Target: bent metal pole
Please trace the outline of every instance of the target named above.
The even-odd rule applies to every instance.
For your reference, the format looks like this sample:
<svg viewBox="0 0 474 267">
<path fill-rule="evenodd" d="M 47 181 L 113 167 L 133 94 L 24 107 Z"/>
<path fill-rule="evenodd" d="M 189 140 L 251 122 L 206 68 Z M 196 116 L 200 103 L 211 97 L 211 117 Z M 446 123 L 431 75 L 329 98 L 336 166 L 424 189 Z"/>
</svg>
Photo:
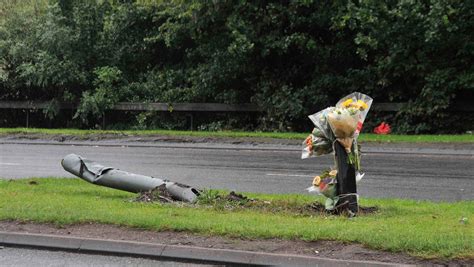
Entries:
<svg viewBox="0 0 474 267">
<path fill-rule="evenodd" d="M 173 199 L 192 203 L 196 201 L 199 194 L 198 190 L 189 186 L 157 178 L 127 172 L 111 167 L 106 167 L 95 162 L 87 159 L 75 154 L 68 154 L 61 162 L 63 168 L 70 173 L 90 183 L 107 187 L 135 193 L 143 192 L 152 190 L 160 186 L 164 185 Z"/>
<path fill-rule="evenodd" d="M 335 156 L 336 164 L 338 173 L 336 177 L 337 181 L 337 189 L 336 193 L 339 197 L 336 206 L 338 211 L 348 211 L 351 216 L 355 215 L 358 211 L 359 207 L 358 206 L 357 190 L 356 181 L 356 172 L 354 164 L 348 164 L 348 155 L 344 147 L 340 143 L 336 141 L 334 144 Z"/>
</svg>

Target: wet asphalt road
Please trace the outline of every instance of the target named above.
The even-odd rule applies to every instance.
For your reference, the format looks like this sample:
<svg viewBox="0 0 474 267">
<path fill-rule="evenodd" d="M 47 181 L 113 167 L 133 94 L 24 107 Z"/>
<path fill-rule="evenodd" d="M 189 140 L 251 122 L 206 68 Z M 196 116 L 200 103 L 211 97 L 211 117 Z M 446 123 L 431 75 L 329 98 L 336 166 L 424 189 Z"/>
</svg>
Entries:
<svg viewBox="0 0 474 267">
<path fill-rule="evenodd" d="M 217 266 L 192 263 L 186 263 L 166 261 L 160 261 L 151 259 L 141 258 L 127 257 L 108 255 L 86 254 L 75 253 L 71 252 L 41 250 L 23 248 L 3 247 L 0 250 L 0 265 L 5 267 L 9 266 L 14 267 L 28 267 L 33 266 L 52 267 L 67 266 L 84 267 L 95 266 L 108 267 L 106 266 L 115 267 L 123 266 L 130 267 L 135 266 L 139 267 L 144 266 L 177 267 L 206 266 Z"/>
<path fill-rule="evenodd" d="M 267 149 L 255 149 L 250 146 L 232 146 L 181 144 L 167 144 L 163 147 L 129 146 L 74 145 L 30 144 L 0 144 L 0 178 L 13 179 L 29 177 L 74 177 L 62 169 L 60 162 L 65 155 L 72 153 L 97 161 L 103 165 L 116 167 L 126 171 L 163 178 L 191 185 L 198 188 L 217 188 L 235 190 L 241 192 L 286 193 L 305 193 L 305 188 L 311 185 L 312 177 L 333 164 L 331 156 L 301 160 L 299 151 L 294 147 L 284 146 Z M 359 194 L 364 197 L 393 198 L 445 201 L 474 200 L 474 154 L 467 150 L 460 154 L 439 152 L 435 149 L 422 153 L 411 153 L 408 148 L 403 148 L 394 153 L 381 153 L 376 148 L 364 154 L 362 162 L 366 175 L 358 186 Z"/>
</svg>

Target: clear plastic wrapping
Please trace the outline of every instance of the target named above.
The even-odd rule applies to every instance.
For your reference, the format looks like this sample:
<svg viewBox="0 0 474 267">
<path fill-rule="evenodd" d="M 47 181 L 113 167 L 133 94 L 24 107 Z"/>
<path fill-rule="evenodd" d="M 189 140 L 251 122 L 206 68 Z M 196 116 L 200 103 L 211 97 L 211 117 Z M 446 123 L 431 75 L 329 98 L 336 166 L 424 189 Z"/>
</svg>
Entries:
<svg viewBox="0 0 474 267">
<path fill-rule="evenodd" d="M 309 117 L 315 126 L 312 132 L 305 140 L 302 145 L 303 149 L 302 154 L 302 159 L 319 156 L 331 153 L 333 150 L 333 143 L 335 139 L 327 120 L 327 114 L 334 108 L 328 108 L 311 115 Z"/>
<path fill-rule="evenodd" d="M 343 145 L 348 153 L 351 153 L 352 147 L 360 132 L 364 121 L 373 101 L 371 97 L 358 92 L 354 92 L 339 100 L 335 107 L 329 107 L 323 110 L 309 116 L 315 127 L 312 133 L 306 139 L 303 143 L 302 159 L 331 153 L 333 150 L 332 145 L 335 139 Z"/>
</svg>

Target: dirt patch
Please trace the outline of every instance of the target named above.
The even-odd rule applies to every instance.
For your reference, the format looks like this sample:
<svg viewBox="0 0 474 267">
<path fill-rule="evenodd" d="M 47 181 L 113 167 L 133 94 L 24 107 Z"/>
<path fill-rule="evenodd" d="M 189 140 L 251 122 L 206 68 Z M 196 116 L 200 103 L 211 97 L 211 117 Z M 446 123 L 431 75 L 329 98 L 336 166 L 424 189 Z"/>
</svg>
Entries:
<svg viewBox="0 0 474 267">
<path fill-rule="evenodd" d="M 326 210 L 325 206 L 319 202 L 315 202 L 308 204 L 299 204 L 283 201 L 272 201 L 257 199 L 252 199 L 233 191 L 227 194 L 222 194 L 217 191 L 211 190 L 201 190 L 197 201 L 194 205 L 200 207 L 206 207 L 221 210 L 233 211 L 238 210 L 252 210 L 262 212 L 279 213 L 277 212 L 288 213 L 300 216 L 324 216 L 328 214 L 335 215 L 348 216 L 344 209 L 330 211 Z M 179 201 L 174 200 L 164 184 L 150 191 L 140 193 L 130 201 L 137 202 L 144 202 L 149 203 L 155 202 L 172 204 Z M 369 215 L 378 212 L 378 207 L 359 207 L 359 211 L 356 215 Z"/>
<path fill-rule="evenodd" d="M 333 212 L 331 211 L 327 211 L 324 205 L 318 202 L 315 202 L 311 204 L 304 207 L 306 207 L 306 208 L 314 211 L 320 214 L 322 214 L 327 213 L 325 214 L 340 215 L 347 216 L 347 214 L 343 211 L 345 210 L 338 210 Z M 358 215 L 368 215 L 376 213 L 379 211 L 378 207 L 373 206 L 369 207 L 359 206 Z"/>
<path fill-rule="evenodd" d="M 233 191 L 231 191 L 224 199 L 227 201 L 236 201 L 240 202 L 245 201 L 249 201 L 248 197 L 241 195 L 243 194 L 238 194 Z M 254 199 L 253 201 L 255 201 Z"/>
<path fill-rule="evenodd" d="M 0 221 L 0 231 L 58 235 L 74 237 L 93 238 L 116 240 L 124 240 L 173 245 L 184 245 L 210 248 L 231 249 L 260 252 L 313 256 L 337 259 L 354 260 L 363 260 L 398 263 L 403 264 L 432 265 L 437 264 L 453 266 L 473 266 L 474 260 L 424 260 L 402 253 L 394 253 L 369 249 L 359 244 L 349 243 L 345 243 L 334 241 L 318 241 L 308 242 L 296 240 L 269 239 L 261 240 L 255 240 L 202 235 L 182 232 L 162 231 L 154 231 L 117 226 L 91 223 L 62 226 L 58 226 L 50 224 L 41 224 L 11 221 Z"/>
<path fill-rule="evenodd" d="M 132 200 L 134 202 L 152 202 L 169 203 L 174 202 L 172 196 L 167 189 L 165 184 L 163 184 L 150 191 L 143 192 L 139 193 L 137 197 Z"/>
</svg>

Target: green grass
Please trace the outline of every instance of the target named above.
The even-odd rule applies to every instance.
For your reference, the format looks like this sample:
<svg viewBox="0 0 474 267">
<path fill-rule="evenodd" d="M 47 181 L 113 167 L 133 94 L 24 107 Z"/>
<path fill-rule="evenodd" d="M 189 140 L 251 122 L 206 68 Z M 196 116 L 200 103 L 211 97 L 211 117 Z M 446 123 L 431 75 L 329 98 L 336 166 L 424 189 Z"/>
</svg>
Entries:
<svg viewBox="0 0 474 267">
<path fill-rule="evenodd" d="M 34 179 L 38 184 L 30 184 L 31 179 L 19 180 L 0 180 L 0 220 L 10 220 L 54 223 L 60 225 L 90 222 L 121 225 L 153 230 L 164 230 L 185 231 L 211 235 L 219 235 L 244 238 L 275 238 L 309 240 L 338 240 L 346 242 L 358 242 L 371 248 L 397 252 L 405 252 L 419 256 L 433 258 L 474 258 L 474 201 L 468 201 L 452 203 L 434 203 L 426 201 L 361 199 L 361 206 L 379 206 L 379 213 L 348 219 L 343 217 L 321 214 L 307 215 L 283 210 L 279 212 L 248 209 L 230 209 L 177 204 L 157 204 L 130 202 L 134 194 L 92 185 L 78 179 L 48 179 Z M 303 206 L 314 201 L 316 197 L 305 195 L 278 195 L 250 194 L 248 195 L 283 206 Z M 468 218 L 466 223 L 459 222 L 463 218 Z"/>
<path fill-rule="evenodd" d="M 122 131 L 114 130 L 90 130 L 68 129 L 46 129 L 24 128 L 0 128 L 0 135 L 17 134 L 35 134 L 58 135 L 69 135 L 86 137 L 87 135 L 98 134 L 123 135 L 131 135 L 135 136 L 146 135 L 186 136 L 201 137 L 224 137 L 237 138 L 241 137 L 264 138 L 291 139 L 304 140 L 309 133 L 311 129 L 308 129 L 308 133 L 295 133 L 265 132 L 251 132 L 229 131 L 218 131 L 214 132 L 206 131 L 186 131 L 164 130 L 126 130 Z M 360 135 L 359 140 L 362 142 L 422 142 L 445 143 L 474 143 L 474 134 L 448 135 L 385 135 L 367 134 L 365 133 Z"/>
</svg>

